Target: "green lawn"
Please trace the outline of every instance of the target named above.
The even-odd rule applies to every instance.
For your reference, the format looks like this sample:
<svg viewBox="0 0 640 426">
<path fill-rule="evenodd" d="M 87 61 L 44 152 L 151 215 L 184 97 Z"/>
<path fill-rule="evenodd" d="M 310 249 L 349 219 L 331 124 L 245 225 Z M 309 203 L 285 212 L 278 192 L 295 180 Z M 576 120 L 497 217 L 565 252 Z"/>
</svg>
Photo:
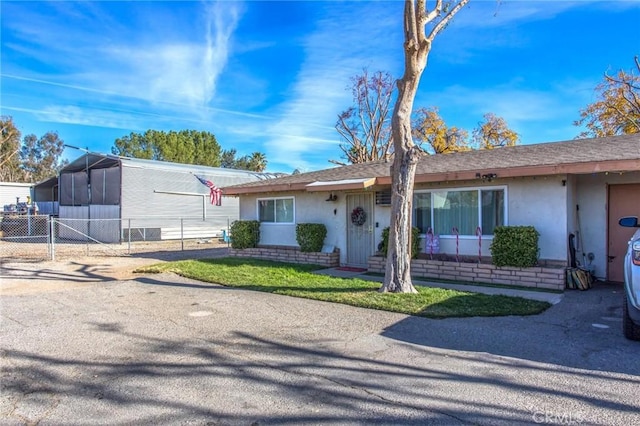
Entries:
<svg viewBox="0 0 640 426">
<path fill-rule="evenodd" d="M 181 261 L 159 264 L 139 269 L 135 272 L 173 272 L 185 277 L 226 286 L 345 304 L 359 307 L 389 311 L 434 318 L 485 316 L 532 315 L 540 313 L 550 307 L 549 303 L 514 297 L 479 294 L 438 288 L 416 287 L 419 294 L 401 294 L 379 293 L 380 283 L 358 279 L 345 279 L 313 274 L 320 267 L 312 265 L 289 264 L 251 259 L 223 258 Z"/>
</svg>

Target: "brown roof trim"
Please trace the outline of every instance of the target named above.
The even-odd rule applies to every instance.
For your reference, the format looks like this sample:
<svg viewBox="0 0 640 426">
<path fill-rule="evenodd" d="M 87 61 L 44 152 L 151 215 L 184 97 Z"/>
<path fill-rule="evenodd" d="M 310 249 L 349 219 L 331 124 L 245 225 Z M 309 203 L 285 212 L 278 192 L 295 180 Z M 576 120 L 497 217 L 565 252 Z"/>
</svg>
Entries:
<svg viewBox="0 0 640 426">
<path fill-rule="evenodd" d="M 347 179 L 333 182 L 321 182 L 323 183 L 327 183 L 322 185 L 306 186 L 306 190 L 309 192 L 320 192 L 324 191 L 345 190 L 353 190 L 364 189 L 372 186 L 376 184 L 377 178 L 373 177 L 368 179 L 365 178 L 361 179 Z M 349 180 L 353 182 L 344 182 Z"/>
<path fill-rule="evenodd" d="M 545 176 L 563 174 L 583 174 L 609 172 L 620 172 L 636 170 L 640 169 L 640 159 L 633 159 L 629 160 L 619 160 L 551 165 L 517 167 L 503 168 L 488 170 L 479 170 L 460 171 L 448 173 L 416 174 L 415 183 L 424 183 L 479 179 L 477 175 L 496 174 L 496 178 L 522 177 L 533 176 Z M 377 178 L 377 183 L 383 185 L 391 185 L 391 176 Z"/>
<path fill-rule="evenodd" d="M 415 183 L 425 183 L 470 180 L 478 179 L 478 175 L 495 174 L 497 178 L 544 176 L 568 174 L 588 174 L 595 173 L 636 171 L 640 170 L 640 158 L 631 158 L 633 159 L 597 160 L 584 162 L 529 166 L 519 166 L 488 168 L 432 173 L 416 173 Z M 317 186 L 310 189 L 306 186 L 319 180 L 312 175 L 309 180 L 303 182 L 287 183 L 276 183 L 272 186 L 266 180 L 263 185 L 230 187 L 224 188 L 224 195 L 234 195 L 258 193 L 299 191 L 320 191 L 343 190 L 363 189 L 363 183 L 356 183 L 354 187 L 335 185 Z M 370 178 L 375 182 L 370 185 L 364 186 L 381 185 L 386 186 L 391 184 L 391 177 L 387 175 Z M 341 180 L 358 179 L 348 175 L 341 175 Z M 375 173 L 372 168 L 371 172 Z"/>
<path fill-rule="evenodd" d="M 306 182 L 304 183 L 281 184 L 265 186 L 245 187 L 228 187 L 223 190 L 224 195 L 235 195 L 255 193 L 277 192 L 281 192 L 296 191 L 300 190 L 304 191 L 307 184 L 311 183 L 313 182 Z"/>
</svg>

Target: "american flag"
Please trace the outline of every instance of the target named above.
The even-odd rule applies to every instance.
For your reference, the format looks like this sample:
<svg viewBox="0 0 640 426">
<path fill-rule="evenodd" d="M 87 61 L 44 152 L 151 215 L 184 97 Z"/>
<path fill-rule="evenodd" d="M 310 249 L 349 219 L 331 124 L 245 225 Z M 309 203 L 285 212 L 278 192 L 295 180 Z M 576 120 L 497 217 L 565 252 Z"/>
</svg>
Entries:
<svg viewBox="0 0 640 426">
<path fill-rule="evenodd" d="M 212 205 L 221 206 L 222 190 L 214 185 L 214 183 L 209 180 L 203 178 L 196 175 L 194 175 L 201 183 L 207 186 L 210 190 L 210 200 Z"/>
</svg>

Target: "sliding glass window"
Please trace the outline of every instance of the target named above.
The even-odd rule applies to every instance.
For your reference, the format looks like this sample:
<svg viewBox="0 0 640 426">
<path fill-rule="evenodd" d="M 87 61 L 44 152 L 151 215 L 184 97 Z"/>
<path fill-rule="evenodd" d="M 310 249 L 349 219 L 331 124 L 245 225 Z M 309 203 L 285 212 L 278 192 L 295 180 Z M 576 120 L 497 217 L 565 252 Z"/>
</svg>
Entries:
<svg viewBox="0 0 640 426">
<path fill-rule="evenodd" d="M 426 192 L 418 192 L 414 193 L 413 214 L 413 223 L 424 235 L 431 226 L 434 233 L 441 235 L 455 235 L 454 228 L 462 235 L 475 235 L 479 226 L 483 235 L 492 235 L 495 227 L 505 224 L 505 188 L 492 188 L 490 189 L 477 189 L 449 190 Z"/>
<path fill-rule="evenodd" d="M 263 223 L 294 223 L 294 198 L 282 198 L 260 199 L 257 200 L 259 221 Z"/>
</svg>

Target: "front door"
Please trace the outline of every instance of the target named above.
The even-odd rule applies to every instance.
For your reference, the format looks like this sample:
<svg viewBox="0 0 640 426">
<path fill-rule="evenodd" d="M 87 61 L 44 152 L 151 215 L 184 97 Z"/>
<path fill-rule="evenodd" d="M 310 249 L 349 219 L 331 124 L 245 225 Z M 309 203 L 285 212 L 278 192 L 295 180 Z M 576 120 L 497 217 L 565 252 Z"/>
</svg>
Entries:
<svg viewBox="0 0 640 426">
<path fill-rule="evenodd" d="M 623 184 L 609 186 L 608 216 L 608 262 L 607 279 L 610 281 L 621 282 L 624 280 L 623 273 L 623 261 L 628 246 L 628 242 L 635 231 L 635 228 L 628 228 L 618 225 L 618 221 L 621 217 L 628 216 L 640 216 L 640 184 Z"/>
<path fill-rule="evenodd" d="M 348 194 L 346 199 L 347 201 L 347 263 L 349 266 L 366 267 L 368 262 L 369 257 L 373 254 L 374 246 L 374 203 L 373 194 L 369 193 L 363 193 L 359 194 Z"/>
</svg>

